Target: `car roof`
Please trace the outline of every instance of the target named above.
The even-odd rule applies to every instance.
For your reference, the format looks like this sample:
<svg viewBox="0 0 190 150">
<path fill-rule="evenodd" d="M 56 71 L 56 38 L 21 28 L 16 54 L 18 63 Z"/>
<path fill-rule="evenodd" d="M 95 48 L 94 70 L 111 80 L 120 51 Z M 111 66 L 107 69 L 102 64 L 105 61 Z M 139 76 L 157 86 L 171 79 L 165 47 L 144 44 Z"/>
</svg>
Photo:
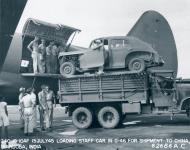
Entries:
<svg viewBox="0 0 190 150">
<path fill-rule="evenodd" d="M 100 39 L 102 40 L 109 39 L 107 40 L 112 39 L 127 39 L 129 37 L 125 36 L 105 36 L 107 37 L 102 37 L 94 39 L 95 40 Z"/>
</svg>

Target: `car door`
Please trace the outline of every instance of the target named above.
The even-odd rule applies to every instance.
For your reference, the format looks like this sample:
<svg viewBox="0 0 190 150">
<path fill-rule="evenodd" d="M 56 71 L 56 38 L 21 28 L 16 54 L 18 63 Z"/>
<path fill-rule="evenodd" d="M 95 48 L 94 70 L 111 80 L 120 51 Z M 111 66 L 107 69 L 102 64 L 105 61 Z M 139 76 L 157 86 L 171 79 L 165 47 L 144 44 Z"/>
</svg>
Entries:
<svg viewBox="0 0 190 150">
<path fill-rule="evenodd" d="M 125 68 L 125 60 L 127 53 L 128 55 L 128 50 L 129 48 L 127 47 L 128 43 L 127 45 L 127 40 L 125 39 L 111 39 L 110 42 L 110 50 L 111 56 L 109 57 L 110 59 L 110 68 Z"/>
</svg>

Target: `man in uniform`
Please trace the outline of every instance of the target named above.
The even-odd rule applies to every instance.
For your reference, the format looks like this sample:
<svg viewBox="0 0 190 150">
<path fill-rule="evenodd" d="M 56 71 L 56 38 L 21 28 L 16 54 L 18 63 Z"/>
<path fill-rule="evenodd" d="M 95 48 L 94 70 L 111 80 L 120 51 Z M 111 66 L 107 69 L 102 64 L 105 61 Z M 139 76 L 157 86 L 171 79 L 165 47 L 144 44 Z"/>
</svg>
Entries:
<svg viewBox="0 0 190 150">
<path fill-rule="evenodd" d="M 29 45 L 27 47 L 30 52 L 31 52 L 31 56 L 33 61 L 33 71 L 34 73 L 38 73 L 38 60 L 39 50 L 38 46 L 39 48 L 38 43 L 39 38 L 37 37 L 35 37 L 35 39 L 29 43 Z"/>
<path fill-rule="evenodd" d="M 20 119 L 21 125 L 21 129 L 24 129 L 24 109 L 22 103 L 21 105 L 21 100 L 25 94 L 25 92 L 26 92 L 24 87 L 20 87 L 19 92 L 20 92 L 19 97 L 19 105 Z"/>
<path fill-rule="evenodd" d="M 56 74 L 58 70 L 58 60 L 59 48 L 54 44 L 52 47 L 51 63 L 52 72 L 50 73 Z"/>
<path fill-rule="evenodd" d="M 41 39 L 41 44 L 39 46 L 39 50 L 38 65 L 39 73 L 45 73 L 45 62 L 46 48 L 46 43 L 45 45 L 46 41 L 43 39 Z"/>
<path fill-rule="evenodd" d="M 52 40 L 50 43 L 46 48 L 46 72 L 48 73 L 52 73 L 52 50 L 54 43 Z"/>
<path fill-rule="evenodd" d="M 36 130 L 37 124 L 37 116 L 36 105 L 36 101 L 37 97 L 36 99 L 35 89 L 34 88 L 30 88 L 31 93 L 30 91 L 30 93 L 33 104 L 34 104 L 33 115 L 32 119 L 33 123 L 33 129 Z"/>
<path fill-rule="evenodd" d="M 48 110 L 48 114 L 49 118 L 48 123 L 49 128 L 51 128 L 53 123 L 53 104 L 56 105 L 55 96 L 54 92 L 48 88 L 50 87 L 46 85 L 45 90 L 46 88 L 47 97 L 46 98 Z"/>
<path fill-rule="evenodd" d="M 99 64 L 98 71 L 97 73 L 99 74 L 103 74 L 104 72 L 103 73 L 104 69 L 104 62 L 105 64 L 104 52 L 103 45 L 104 47 L 103 41 L 98 39 L 99 40 L 96 40 L 92 43 L 91 48 L 94 50 L 96 50 L 99 56 L 99 60 L 102 60 L 98 62 L 102 62 Z"/>
<path fill-rule="evenodd" d="M 24 131 L 25 135 L 29 135 L 33 133 L 33 113 L 34 105 L 33 100 L 31 94 L 31 88 L 29 88 L 28 90 L 27 88 L 26 94 L 21 100 L 21 104 L 23 105 L 24 109 Z"/>
<path fill-rule="evenodd" d="M 2 131 L 2 127 L 4 126 L 4 131 L 5 137 L 7 140 L 8 136 L 8 131 L 9 121 L 7 107 L 7 103 L 5 102 L 5 98 L 1 96 L 0 97 L 0 150 L 1 148 Z"/>
<path fill-rule="evenodd" d="M 47 93 L 45 87 L 45 85 L 42 85 L 41 88 L 42 90 L 38 93 L 39 105 L 40 119 L 40 124 L 41 130 L 46 130 L 44 129 L 48 127 L 48 126 L 47 124 L 49 119 L 48 115 L 47 102 L 46 103 Z M 44 121 L 46 122 L 46 126 L 44 128 Z"/>
</svg>

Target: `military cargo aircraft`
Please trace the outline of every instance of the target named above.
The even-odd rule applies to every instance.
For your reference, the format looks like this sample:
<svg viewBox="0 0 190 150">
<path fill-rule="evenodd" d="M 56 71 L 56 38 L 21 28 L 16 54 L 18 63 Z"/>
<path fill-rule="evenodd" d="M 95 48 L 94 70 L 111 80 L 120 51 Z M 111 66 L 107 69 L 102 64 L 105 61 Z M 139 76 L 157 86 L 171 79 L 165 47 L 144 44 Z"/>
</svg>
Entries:
<svg viewBox="0 0 190 150">
<path fill-rule="evenodd" d="M 17 104 L 18 102 L 17 98 L 19 93 L 19 87 L 23 86 L 25 87 L 29 87 L 33 86 L 38 93 L 41 84 L 46 84 L 50 85 L 52 89 L 56 92 L 58 88 L 58 80 L 57 75 L 45 74 L 34 74 L 30 72 L 28 73 L 23 71 L 22 62 L 26 57 L 26 55 L 23 55 L 23 50 L 31 38 L 30 38 L 23 43 L 24 35 L 20 34 L 14 32 L 19 20 L 26 3 L 26 0 L 14 1 L 16 0 L 1 0 L 0 7 L 1 7 L 0 11 L 4 13 L 4 16 L 0 18 L 0 38 L 1 36 L 0 43 L 0 70 L 0 94 L 6 97 L 8 104 Z M 135 25 L 128 34 L 129 35 L 145 42 L 146 42 L 156 49 L 159 54 L 164 57 L 165 63 L 162 69 L 174 70 L 176 76 L 177 72 L 177 52 L 175 43 L 173 35 L 171 30 L 166 19 L 162 15 L 157 12 L 153 11 L 147 11 L 141 16 Z M 71 49 L 76 47 L 70 46 Z M 13 9 L 7 9 L 11 7 Z M 9 27 L 6 25 L 10 25 Z"/>
</svg>

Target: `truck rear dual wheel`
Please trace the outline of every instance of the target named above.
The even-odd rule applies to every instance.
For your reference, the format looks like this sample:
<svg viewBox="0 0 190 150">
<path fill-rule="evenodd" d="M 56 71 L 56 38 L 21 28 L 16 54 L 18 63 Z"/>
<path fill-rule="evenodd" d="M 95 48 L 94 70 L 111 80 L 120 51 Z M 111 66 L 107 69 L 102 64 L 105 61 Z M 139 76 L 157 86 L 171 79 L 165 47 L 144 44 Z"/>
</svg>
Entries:
<svg viewBox="0 0 190 150">
<path fill-rule="evenodd" d="M 93 115 L 92 113 L 88 108 L 84 107 L 79 107 L 77 108 L 73 111 L 72 118 L 73 123 L 76 127 L 80 129 L 84 129 L 89 128 L 92 124 L 93 119 Z"/>
<path fill-rule="evenodd" d="M 109 129 L 114 128 L 119 124 L 120 120 L 120 115 L 118 111 L 115 107 L 110 106 L 106 106 L 102 108 L 101 108 L 99 112 L 98 113 L 98 121 L 100 125 L 104 128 L 105 128 Z"/>
</svg>

